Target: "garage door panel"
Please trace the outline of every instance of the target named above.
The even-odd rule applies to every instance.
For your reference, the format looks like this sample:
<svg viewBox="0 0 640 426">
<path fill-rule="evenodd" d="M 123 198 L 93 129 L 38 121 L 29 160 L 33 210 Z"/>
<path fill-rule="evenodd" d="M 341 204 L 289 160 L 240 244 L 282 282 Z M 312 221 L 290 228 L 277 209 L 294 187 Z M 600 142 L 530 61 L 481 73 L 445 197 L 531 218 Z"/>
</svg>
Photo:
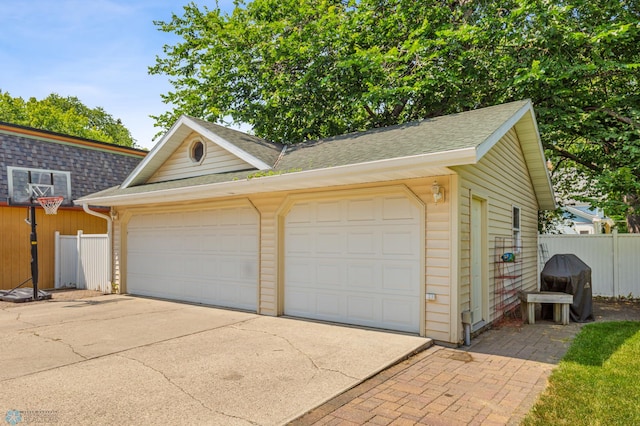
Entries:
<svg viewBox="0 0 640 426">
<path fill-rule="evenodd" d="M 285 220 L 285 279 L 285 314 L 330 321 L 413 332 L 419 332 L 420 278 L 422 245 L 420 235 L 422 211 L 404 196 L 393 197 L 364 197 L 360 199 L 314 202 L 295 204 Z"/>
<path fill-rule="evenodd" d="M 310 294 L 309 297 L 312 301 L 315 299 L 315 313 L 322 319 L 333 321 L 339 319 L 343 314 L 341 308 L 343 302 L 340 297 L 340 296 L 334 293 L 320 293 L 314 296 Z"/>
<path fill-rule="evenodd" d="M 317 222 L 327 224 L 335 223 L 339 223 L 341 219 L 341 207 L 340 203 L 336 202 L 321 202 L 317 204 L 316 213 L 316 218 Z M 311 219 L 309 212 L 307 210 L 307 219 L 306 223 L 309 223 Z"/>
<path fill-rule="evenodd" d="M 287 216 L 287 221 L 290 226 L 297 224 L 307 224 L 311 223 L 311 205 L 307 203 L 308 204 L 298 204 L 293 212 L 291 210 Z"/>
<path fill-rule="evenodd" d="M 315 268 L 313 268 L 311 262 L 291 258 L 288 262 L 287 267 L 287 283 L 291 284 L 293 289 L 294 288 L 312 284 L 315 275 Z"/>
<path fill-rule="evenodd" d="M 413 256 L 417 255 L 416 250 L 419 250 L 415 243 L 415 229 L 412 233 L 411 229 L 383 232 L 382 239 L 382 254 L 387 255 L 396 255 L 394 256 L 402 255 Z"/>
<path fill-rule="evenodd" d="M 415 207 L 410 200 L 405 197 L 387 197 L 382 200 L 382 219 L 386 221 L 406 221 L 415 222 Z"/>
<path fill-rule="evenodd" d="M 323 285 L 323 288 L 331 288 L 340 287 L 341 283 L 344 282 L 344 266 L 333 263 L 327 263 L 319 262 L 316 267 L 316 276 L 315 283 Z M 314 283 L 313 281 L 306 281 L 310 288 Z"/>
<path fill-rule="evenodd" d="M 363 295 L 357 296 L 352 295 L 347 298 L 347 317 L 350 321 L 362 324 L 363 325 L 368 325 L 375 326 L 376 320 L 378 316 L 376 314 L 378 302 L 374 297 L 367 297 Z"/>
<path fill-rule="evenodd" d="M 311 248 L 309 239 L 311 234 L 307 232 L 291 232 L 288 237 L 287 243 L 288 251 L 291 256 L 295 256 L 297 254 L 307 254 L 311 253 Z"/>
<path fill-rule="evenodd" d="M 174 294 L 177 298 L 193 302 L 197 300 L 201 300 L 203 296 L 202 291 L 203 287 L 199 281 L 192 281 L 188 280 L 182 280 L 180 284 L 173 286 Z"/>
<path fill-rule="evenodd" d="M 377 287 L 376 278 L 380 275 L 375 272 L 378 268 L 374 265 L 368 264 L 350 264 L 347 266 L 348 270 L 348 274 L 346 284 L 348 288 L 356 290 L 370 290 L 374 287 Z"/>
<path fill-rule="evenodd" d="M 390 294 L 395 294 L 398 292 L 406 292 L 413 293 L 416 287 L 412 284 L 420 278 L 416 274 L 415 267 L 411 264 L 400 265 L 400 264 L 382 265 L 382 288 L 389 291 Z"/>
<path fill-rule="evenodd" d="M 210 210 L 183 213 L 179 212 L 134 215 L 128 224 L 127 259 L 127 288 L 129 293 L 252 310 L 257 310 L 258 256 L 258 216 L 250 207 Z"/>
<path fill-rule="evenodd" d="M 374 207 L 375 200 L 369 199 L 364 199 L 362 200 L 347 200 L 347 215 L 346 220 L 347 222 L 364 221 L 375 221 L 375 205 Z"/>
<path fill-rule="evenodd" d="M 398 328 L 408 328 L 417 321 L 419 321 L 419 314 L 417 310 L 414 306 L 413 301 L 407 298 L 408 299 L 387 299 L 382 302 L 382 315 L 386 323 L 393 324 Z"/>
<path fill-rule="evenodd" d="M 315 237 L 316 244 L 315 248 L 315 252 L 321 254 L 329 254 L 340 255 L 344 252 L 345 240 L 344 234 L 333 230 L 329 231 L 318 231 Z M 306 243 L 308 246 L 311 240 L 307 239 Z M 311 237 L 307 234 L 307 238 Z"/>
<path fill-rule="evenodd" d="M 347 239 L 348 243 L 346 253 L 351 254 L 356 254 L 373 255 L 380 250 L 377 246 L 377 242 L 380 238 L 376 238 L 376 233 L 372 231 L 354 231 L 348 233 Z"/>
<path fill-rule="evenodd" d="M 218 276 L 221 280 L 230 279 L 234 279 L 238 277 L 238 266 L 236 261 L 232 258 L 221 258 L 218 264 L 219 266 Z"/>
</svg>

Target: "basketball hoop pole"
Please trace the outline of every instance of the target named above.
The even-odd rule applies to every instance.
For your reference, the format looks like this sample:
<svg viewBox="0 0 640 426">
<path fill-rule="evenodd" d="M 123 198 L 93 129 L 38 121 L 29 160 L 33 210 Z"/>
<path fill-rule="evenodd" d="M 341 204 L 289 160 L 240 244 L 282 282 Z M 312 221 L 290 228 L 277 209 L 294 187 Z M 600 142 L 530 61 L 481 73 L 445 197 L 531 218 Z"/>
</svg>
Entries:
<svg viewBox="0 0 640 426">
<path fill-rule="evenodd" d="M 36 221 L 36 207 L 31 205 L 30 210 L 30 218 L 31 232 L 30 236 L 31 254 L 31 268 L 33 291 L 33 300 L 39 300 L 38 285 L 38 255 L 37 244 Z"/>
</svg>

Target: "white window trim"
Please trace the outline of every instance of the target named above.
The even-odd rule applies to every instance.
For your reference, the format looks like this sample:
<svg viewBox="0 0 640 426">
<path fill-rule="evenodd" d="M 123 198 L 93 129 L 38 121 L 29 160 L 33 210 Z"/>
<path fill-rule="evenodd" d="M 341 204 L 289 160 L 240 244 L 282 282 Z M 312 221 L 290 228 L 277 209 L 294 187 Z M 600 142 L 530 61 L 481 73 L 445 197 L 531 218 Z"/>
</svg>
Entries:
<svg viewBox="0 0 640 426">
<path fill-rule="evenodd" d="M 512 204 L 512 213 L 511 217 L 512 233 L 514 249 L 515 253 L 520 253 L 522 250 L 522 234 L 521 227 L 522 221 L 521 208 Z M 517 213 L 517 228 L 516 226 L 516 211 Z"/>
<path fill-rule="evenodd" d="M 189 145 L 188 154 L 191 161 L 194 165 L 198 165 L 202 164 L 206 156 L 206 143 L 202 140 L 198 138 L 192 140 Z M 193 153 L 195 146 L 198 143 L 202 144 L 203 150 L 202 156 L 199 161 L 195 159 Z"/>
</svg>

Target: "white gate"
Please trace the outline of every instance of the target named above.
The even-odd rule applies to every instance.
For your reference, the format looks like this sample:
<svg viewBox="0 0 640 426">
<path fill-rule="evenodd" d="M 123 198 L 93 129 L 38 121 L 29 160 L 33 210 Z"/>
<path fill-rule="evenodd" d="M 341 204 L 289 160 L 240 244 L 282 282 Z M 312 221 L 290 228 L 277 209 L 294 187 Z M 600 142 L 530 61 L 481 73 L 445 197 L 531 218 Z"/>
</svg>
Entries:
<svg viewBox="0 0 640 426">
<path fill-rule="evenodd" d="M 55 288 L 70 287 L 100 291 L 104 293 L 111 293 L 111 286 L 110 247 L 108 234 L 84 234 L 80 230 L 76 236 L 61 235 L 55 231 L 55 275 L 54 280 Z"/>
<path fill-rule="evenodd" d="M 619 234 L 615 232 L 611 234 L 579 235 L 539 235 L 539 243 L 548 250 L 548 257 L 558 254 L 575 254 L 592 269 L 592 283 L 593 295 L 608 297 L 640 297 L 640 243 L 640 234 Z"/>
</svg>

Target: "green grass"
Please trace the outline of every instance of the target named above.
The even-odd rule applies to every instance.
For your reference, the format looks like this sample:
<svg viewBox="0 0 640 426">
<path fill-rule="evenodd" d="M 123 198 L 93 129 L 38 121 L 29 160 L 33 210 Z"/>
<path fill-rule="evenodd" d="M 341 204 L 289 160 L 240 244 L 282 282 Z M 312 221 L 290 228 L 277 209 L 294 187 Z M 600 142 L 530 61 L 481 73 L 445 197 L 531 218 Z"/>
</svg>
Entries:
<svg viewBox="0 0 640 426">
<path fill-rule="evenodd" d="M 584 326 L 573 342 L 567 353 L 549 379 L 549 386 L 521 424 L 526 425 L 640 425 L 640 322 L 619 322 L 595 323 Z"/>
</svg>

